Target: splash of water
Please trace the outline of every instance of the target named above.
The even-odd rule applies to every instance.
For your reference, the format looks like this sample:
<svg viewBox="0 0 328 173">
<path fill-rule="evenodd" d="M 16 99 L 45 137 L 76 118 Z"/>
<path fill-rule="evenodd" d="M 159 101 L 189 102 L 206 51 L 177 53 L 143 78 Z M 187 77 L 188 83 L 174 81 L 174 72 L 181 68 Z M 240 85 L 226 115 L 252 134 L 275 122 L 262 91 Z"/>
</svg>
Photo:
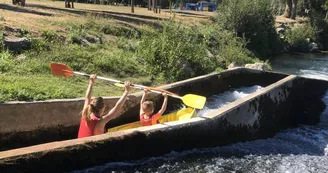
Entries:
<svg viewBox="0 0 328 173">
<path fill-rule="evenodd" d="M 198 112 L 198 116 L 203 116 L 222 107 L 239 99 L 245 97 L 250 94 L 255 92 L 263 88 L 263 87 L 256 85 L 255 86 L 249 87 L 242 87 L 237 89 L 214 95 L 207 99 L 206 105 L 205 105 L 204 109 L 203 109 Z"/>
</svg>

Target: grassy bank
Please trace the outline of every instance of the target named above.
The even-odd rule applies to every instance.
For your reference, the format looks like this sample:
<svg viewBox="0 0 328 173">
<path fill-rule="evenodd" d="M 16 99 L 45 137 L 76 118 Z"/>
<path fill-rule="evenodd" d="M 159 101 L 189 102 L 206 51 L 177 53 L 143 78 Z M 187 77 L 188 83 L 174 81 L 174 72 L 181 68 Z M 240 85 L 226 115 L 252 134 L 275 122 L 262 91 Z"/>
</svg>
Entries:
<svg viewBox="0 0 328 173">
<path fill-rule="evenodd" d="M 216 16 L 212 13 L 188 12 L 184 14 L 176 13 L 175 18 L 171 18 L 167 11 L 163 10 L 161 14 L 154 14 L 142 8 L 137 8 L 136 14 L 129 14 L 126 7 L 119 7 L 84 4 L 78 4 L 75 9 L 62 9 L 63 2 L 37 1 L 29 1 L 30 5 L 24 8 L 5 4 L 8 9 L 1 12 L 0 16 L 4 18 L 4 25 L 21 27 L 21 31 L 17 32 L 7 31 L 3 25 L 0 32 L 10 36 L 26 37 L 31 40 L 30 48 L 23 50 L 7 51 L 4 45 L 1 45 L 0 60 L 0 102 L 19 100 L 25 101 L 64 98 L 75 98 L 84 96 L 88 81 L 82 77 L 75 77 L 68 79 L 55 77 L 50 74 L 49 63 L 54 62 L 65 63 L 74 70 L 97 74 L 122 80 L 130 80 L 135 83 L 154 86 L 176 81 L 224 69 L 232 62 L 240 64 L 259 62 L 256 52 L 249 49 L 249 40 L 240 36 L 218 20 L 208 20 Z M 116 88 L 111 84 L 98 80 L 95 88 L 94 95 L 103 96 L 120 95 L 123 88 Z M 30 19 L 29 22 L 22 23 L 19 15 L 26 19 Z"/>
</svg>

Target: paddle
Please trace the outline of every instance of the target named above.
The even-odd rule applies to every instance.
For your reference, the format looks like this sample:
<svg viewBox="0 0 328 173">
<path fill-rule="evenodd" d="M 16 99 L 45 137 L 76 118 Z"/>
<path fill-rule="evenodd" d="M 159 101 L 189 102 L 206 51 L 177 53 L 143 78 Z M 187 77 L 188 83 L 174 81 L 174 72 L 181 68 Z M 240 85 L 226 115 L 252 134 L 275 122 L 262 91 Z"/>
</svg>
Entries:
<svg viewBox="0 0 328 173">
<path fill-rule="evenodd" d="M 183 96 L 182 97 L 174 93 L 172 93 L 168 91 L 156 88 L 148 87 L 140 85 L 134 84 L 130 84 L 135 88 L 143 90 L 146 89 L 151 91 L 152 92 L 161 94 L 164 92 L 168 94 L 168 96 L 170 96 L 176 98 L 181 99 L 185 105 L 189 106 L 194 108 L 201 109 L 204 107 L 206 101 L 206 97 L 201 96 L 192 94 L 187 94 Z M 67 66 L 65 64 L 57 63 L 51 63 L 51 66 L 50 64 L 52 74 L 58 76 L 71 77 L 75 75 L 73 74 L 81 75 L 86 77 L 90 77 L 90 75 L 85 73 L 73 71 Z M 112 82 L 114 82 L 116 86 L 124 86 L 123 82 L 118 80 L 97 76 L 97 79 L 100 79 Z"/>
</svg>

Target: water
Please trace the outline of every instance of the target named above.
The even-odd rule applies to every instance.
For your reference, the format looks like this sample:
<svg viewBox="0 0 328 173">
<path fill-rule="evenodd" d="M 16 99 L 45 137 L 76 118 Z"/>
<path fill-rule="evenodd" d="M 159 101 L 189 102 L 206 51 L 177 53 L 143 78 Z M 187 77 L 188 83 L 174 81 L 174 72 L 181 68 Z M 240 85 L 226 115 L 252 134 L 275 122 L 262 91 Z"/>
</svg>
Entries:
<svg viewBox="0 0 328 173">
<path fill-rule="evenodd" d="M 280 72 L 291 74 L 294 74 L 309 78 L 328 80 L 328 54 L 326 55 L 314 54 L 298 54 L 294 55 L 287 54 L 283 55 L 282 55 L 275 59 L 271 61 L 271 64 L 274 70 Z"/>
<path fill-rule="evenodd" d="M 207 98 L 206 104 L 202 110 L 197 113 L 198 116 L 203 116 L 224 106 L 240 98 L 242 98 L 262 88 L 261 86 L 256 85 L 252 87 L 244 87 L 236 89 L 231 91 L 227 91 L 223 93 L 216 95 L 212 96 L 209 98 Z"/>
<path fill-rule="evenodd" d="M 174 152 L 158 157 L 146 158 L 135 161 L 120 162 L 110 163 L 103 165 L 76 172 L 156 172 L 160 173 L 173 172 L 189 173 L 192 172 L 204 172 L 209 173 L 216 172 L 245 173 L 243 172 L 256 173 L 270 172 L 285 173 L 307 173 L 328 172 L 328 106 L 321 115 L 321 122 L 315 126 L 303 126 L 296 128 L 283 131 L 268 139 L 258 140 L 211 148 L 197 149 L 181 152 Z M 281 72 L 295 74 L 306 77 L 328 80 L 328 59 L 326 60 L 324 56 L 308 55 L 308 57 L 302 56 L 289 56 L 272 61 L 273 69 Z M 240 88 L 233 91 L 229 91 L 213 97 L 209 98 L 205 110 L 198 113 L 201 116 L 237 99 L 245 96 L 262 88 L 259 86 L 244 88 Z M 328 105 L 328 91 L 322 100 Z"/>
</svg>

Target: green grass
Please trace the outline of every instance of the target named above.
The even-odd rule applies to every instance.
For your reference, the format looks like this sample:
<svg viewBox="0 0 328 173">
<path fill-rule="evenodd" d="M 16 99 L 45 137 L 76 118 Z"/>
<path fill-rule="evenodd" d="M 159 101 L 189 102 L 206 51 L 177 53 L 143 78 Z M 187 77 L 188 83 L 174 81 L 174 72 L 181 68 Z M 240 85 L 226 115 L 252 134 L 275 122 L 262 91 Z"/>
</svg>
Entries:
<svg viewBox="0 0 328 173">
<path fill-rule="evenodd" d="M 24 32 L 25 36 L 32 39 L 31 49 L 20 52 L 10 52 L 2 48 L 0 50 L 0 102 L 17 101 L 26 101 L 84 97 L 88 83 L 88 79 L 81 77 L 75 77 L 68 79 L 51 76 L 49 64 L 53 62 L 65 63 L 75 71 L 79 71 L 117 79 L 122 81 L 129 80 L 134 83 L 149 86 L 158 85 L 197 76 L 215 71 L 221 71 L 232 62 L 238 62 L 247 63 L 259 60 L 246 48 L 246 40 L 237 37 L 231 32 L 222 30 L 218 25 L 206 23 L 202 26 L 189 26 L 171 21 L 161 23 L 162 29 L 148 27 L 134 28 L 108 22 L 104 19 L 98 20 L 94 17 L 86 16 L 84 21 L 68 22 L 52 22 L 51 25 L 63 27 L 64 33 L 46 29 L 35 35 L 31 32 Z M 115 87 L 111 84 L 98 79 L 93 92 L 93 96 L 116 96 L 121 95 L 123 89 Z M 83 47 L 80 42 L 87 35 L 92 35 L 102 39 L 102 43 L 93 43 Z M 181 70 L 185 65 L 189 65 L 190 71 Z M 212 56 L 208 56 L 207 50 L 211 52 Z"/>
<path fill-rule="evenodd" d="M 1 74 L 0 77 L 0 102 L 11 101 L 22 101 L 43 100 L 47 99 L 70 98 L 77 98 L 84 97 L 86 90 L 88 86 L 88 80 L 84 77 L 75 76 L 71 78 L 57 77 L 50 75 L 5 75 Z M 123 92 L 124 89 L 119 87 L 114 86 L 113 83 L 100 80 L 96 80 L 93 90 L 93 96 L 120 96 Z M 121 79 L 124 80 L 130 80 L 136 82 L 142 82 L 146 80 L 142 78 L 140 79 Z M 131 92 L 137 92 L 140 90 L 134 90 Z"/>
</svg>

